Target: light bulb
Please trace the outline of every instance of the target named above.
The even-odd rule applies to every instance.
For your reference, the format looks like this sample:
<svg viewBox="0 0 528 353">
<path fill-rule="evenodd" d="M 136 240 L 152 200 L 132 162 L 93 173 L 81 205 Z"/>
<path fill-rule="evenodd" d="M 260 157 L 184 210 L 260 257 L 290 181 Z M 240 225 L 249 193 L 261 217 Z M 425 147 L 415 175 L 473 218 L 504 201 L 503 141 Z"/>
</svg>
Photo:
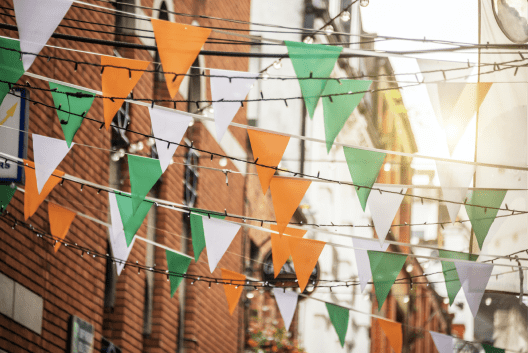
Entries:
<svg viewBox="0 0 528 353">
<path fill-rule="evenodd" d="M 407 265 L 406 270 L 409 274 L 410 273 L 413 271 L 413 266 L 414 265 L 411 264 Z"/>
<path fill-rule="evenodd" d="M 407 295 L 406 295 L 403 300 L 404 303 L 408 303 L 410 301 L 410 297 Z"/>
<path fill-rule="evenodd" d="M 213 115 L 214 113 L 214 109 L 212 105 L 207 108 L 209 114 Z"/>
<path fill-rule="evenodd" d="M 119 152 L 119 157 L 122 157 L 120 158 L 124 157 L 126 152 L 124 148 L 120 148 L 122 149 L 119 149 L 118 154 Z"/>
<path fill-rule="evenodd" d="M 275 61 L 273 64 L 273 67 L 278 70 L 282 68 L 282 64 L 281 60 L 277 60 L 279 61 Z"/>
<path fill-rule="evenodd" d="M 137 151 L 137 147 L 136 144 L 131 144 L 128 149 L 130 153 L 133 153 Z"/>
<path fill-rule="evenodd" d="M 270 76 L 266 70 L 262 75 L 261 74 L 263 80 L 268 80 Z"/>
<path fill-rule="evenodd" d="M 443 301 L 444 303 L 445 304 L 449 304 L 449 298 L 447 297 L 446 298 L 445 297 Z"/>
<path fill-rule="evenodd" d="M 170 165 L 174 164 L 174 159 L 173 161 L 172 157 L 169 163 Z"/>
<path fill-rule="evenodd" d="M 224 157 L 219 159 L 219 164 L 221 167 L 225 167 L 227 164 L 227 158 Z"/>
<path fill-rule="evenodd" d="M 369 0 L 360 0 L 360 6 L 365 7 L 367 7 L 369 4 Z"/>
<path fill-rule="evenodd" d="M 136 147 L 137 151 L 141 151 L 144 147 L 144 145 L 142 141 L 139 141 L 136 145 Z"/>
<path fill-rule="evenodd" d="M 306 44 L 313 44 L 313 37 L 309 36 L 308 36 L 304 38 L 303 42 Z"/>
<path fill-rule="evenodd" d="M 331 35 L 334 31 L 334 29 L 332 25 L 327 25 L 324 29 L 325 34 L 327 35 Z"/>
<path fill-rule="evenodd" d="M 113 153 L 111 157 L 111 160 L 115 162 L 119 161 L 120 157 L 118 153 L 116 152 L 117 153 Z"/>
<path fill-rule="evenodd" d="M 148 137 L 147 143 L 146 143 L 149 147 L 154 145 L 155 143 L 155 139 L 151 137 L 149 139 Z"/>
<path fill-rule="evenodd" d="M 344 11 L 341 15 L 340 17 L 343 22 L 348 22 L 350 20 L 351 16 L 349 11 Z"/>
<path fill-rule="evenodd" d="M 491 297 L 487 297 L 489 298 L 486 298 L 485 302 L 486 306 L 490 306 L 492 302 L 492 298 Z"/>
<path fill-rule="evenodd" d="M 191 127 L 194 125 L 194 119 L 190 119 L 192 120 L 190 121 L 188 126 Z"/>
</svg>

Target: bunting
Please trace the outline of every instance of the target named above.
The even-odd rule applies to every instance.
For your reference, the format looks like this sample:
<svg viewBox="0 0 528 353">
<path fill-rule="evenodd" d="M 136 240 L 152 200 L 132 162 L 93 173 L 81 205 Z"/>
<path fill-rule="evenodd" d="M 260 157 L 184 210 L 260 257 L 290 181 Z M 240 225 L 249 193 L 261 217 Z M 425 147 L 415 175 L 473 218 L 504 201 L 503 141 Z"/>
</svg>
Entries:
<svg viewBox="0 0 528 353">
<path fill-rule="evenodd" d="M 244 288 L 243 286 L 247 276 L 222 268 L 222 278 L 226 283 L 223 285 L 227 300 L 230 314 L 232 315 L 234 311 L 237 306 L 240 296 Z"/>
<path fill-rule="evenodd" d="M 485 353 L 505 353 L 505 349 L 499 348 L 486 344 L 482 344 L 483 350 L 484 348 Z"/>
<path fill-rule="evenodd" d="M 275 214 L 275 216 L 279 234 L 282 235 L 287 226 L 311 183 L 311 181 L 309 180 L 299 178 L 283 177 L 276 176 L 271 179 L 270 188 Z"/>
<path fill-rule="evenodd" d="M 193 211 L 190 216 L 190 223 L 192 239 L 193 250 L 194 254 L 195 262 L 198 262 L 199 257 L 206 245 L 205 240 L 204 229 L 203 224 L 203 220 L 202 216 L 207 216 L 207 214 L 203 214 L 198 212 Z M 222 215 L 211 214 L 210 217 L 218 219 L 223 219 L 226 217 Z"/>
<path fill-rule="evenodd" d="M 452 201 L 456 203 L 449 202 L 445 202 L 451 222 L 455 223 L 462 202 L 464 201 L 467 194 L 467 191 L 476 169 L 475 165 L 469 164 L 453 163 L 442 161 L 436 161 L 436 167 L 440 184 L 442 188 L 442 198 L 447 201 Z"/>
<path fill-rule="evenodd" d="M 443 334 L 431 331 L 430 332 L 431 336 L 439 353 L 453 353 L 454 345 L 454 340 L 452 336 L 450 336 Z"/>
<path fill-rule="evenodd" d="M 119 212 L 121 219 L 122 229 L 125 235 L 127 247 L 131 247 L 134 237 L 141 226 L 149 211 L 153 203 L 149 201 L 142 201 L 137 211 L 133 211 L 133 205 L 132 207 L 133 199 L 128 195 L 116 193 L 115 196 Z M 117 229 L 116 229 L 116 231 L 122 231 Z"/>
<path fill-rule="evenodd" d="M 468 198 L 468 204 L 466 204 L 466 211 L 474 231 L 480 250 L 482 246 L 490 228 L 493 223 L 506 194 L 507 190 L 473 190 Z M 491 209 L 481 207 L 469 206 L 472 205 L 477 205 L 487 207 L 491 207 Z"/>
<path fill-rule="evenodd" d="M 298 296 L 296 292 L 292 291 L 285 291 L 280 288 L 273 288 L 273 294 L 276 300 L 279 310 L 284 322 L 284 326 L 287 331 L 289 330 L 296 308 L 298 300 Z"/>
<path fill-rule="evenodd" d="M 380 310 L 394 283 L 404 265 L 408 255 L 389 253 L 385 252 L 371 251 L 369 249 L 368 253 L 376 295 L 378 303 L 378 310 Z"/>
<path fill-rule="evenodd" d="M 24 164 L 25 178 L 24 210 L 24 218 L 26 220 L 33 215 L 41 204 L 52 190 L 62 179 L 65 173 L 59 170 L 55 170 L 45 184 L 41 192 L 39 194 L 37 187 L 37 183 L 35 171 L 35 164 L 32 162 L 27 160 L 23 160 Z"/>
<path fill-rule="evenodd" d="M 325 303 L 331 322 L 334 327 L 339 338 L 340 343 L 342 347 L 344 347 L 345 339 L 348 327 L 349 317 L 349 310 L 345 308 L 329 303 Z"/>
<path fill-rule="evenodd" d="M 0 104 L 4 99 L 10 89 L 8 82 L 12 83 L 16 83 L 25 72 L 22 62 L 20 60 L 20 52 L 21 50 L 19 41 L 6 38 L 0 38 L 0 80 L 6 82 L 0 82 Z"/>
<path fill-rule="evenodd" d="M 320 97 L 328 81 L 324 79 L 330 77 L 332 71 L 343 48 L 328 45 L 314 44 L 309 44 L 298 42 L 285 41 L 291 61 L 295 70 L 307 110 L 311 119 L 312 119 Z"/>
<path fill-rule="evenodd" d="M 287 237 L 290 251 L 301 293 L 303 292 L 316 265 L 319 257 L 326 243 L 325 242 L 311 239 L 307 239 L 295 237 Z"/>
<path fill-rule="evenodd" d="M 141 203 L 161 176 L 163 173 L 160 162 L 159 160 L 135 155 L 128 155 L 129 174 L 130 178 L 132 201 L 132 212 L 135 213 L 138 209 Z"/>
<path fill-rule="evenodd" d="M 157 46 L 165 77 L 168 90 L 171 98 L 174 98 L 178 92 L 180 84 L 191 66 L 200 52 L 212 29 L 197 27 L 191 25 L 175 23 L 156 19 L 151 19 Z"/>
<path fill-rule="evenodd" d="M 282 236 L 279 234 L 271 233 L 272 260 L 273 260 L 274 275 L 275 279 L 279 274 L 283 266 L 286 262 L 290 256 L 290 252 L 289 248 L 288 237 L 291 236 L 301 238 L 306 234 L 307 230 L 305 230 L 287 227 L 285 231 L 286 231 L 288 236 Z M 278 232 L 278 226 L 274 225 L 270 225 L 271 230 Z"/>
<path fill-rule="evenodd" d="M 380 242 L 375 240 L 354 238 L 353 243 L 359 279 L 361 292 L 363 292 L 368 282 L 372 277 L 372 273 L 368 254 L 367 250 L 371 250 L 383 252 L 387 250 L 389 244 L 380 244 Z"/>
<path fill-rule="evenodd" d="M 291 137 L 278 134 L 269 133 L 251 129 L 248 129 L 247 131 L 251 145 L 253 156 L 257 162 L 259 164 L 271 167 L 277 167 L 281 160 L 290 138 Z M 270 168 L 257 165 L 256 167 L 263 194 L 265 194 L 276 171 L 274 168 Z"/>
<path fill-rule="evenodd" d="M 375 229 L 380 242 L 380 243 L 384 243 L 391 226 L 405 195 L 407 188 L 384 187 L 381 191 L 377 191 L 371 192 L 368 198 L 368 203 Z"/>
<path fill-rule="evenodd" d="M 110 241 L 113 257 L 120 260 L 127 261 L 127 260 L 135 242 L 135 238 L 133 235 L 129 247 L 127 244 L 127 239 L 125 235 L 122 219 L 117 200 L 116 194 L 112 193 L 109 193 L 109 203 L 111 224 L 110 231 Z M 126 264 L 120 261 L 115 261 L 118 277 Z M 129 205 L 131 209 L 131 201 L 129 201 Z"/>
<path fill-rule="evenodd" d="M 176 291 L 184 277 L 182 275 L 186 274 L 191 261 L 191 258 L 188 257 L 176 252 L 166 249 L 166 253 L 167 265 L 169 273 L 171 298 L 173 297 Z"/>
<path fill-rule="evenodd" d="M 50 202 L 48 205 L 48 214 L 49 218 L 50 230 L 51 234 L 55 237 L 64 240 L 75 217 L 77 214 L 65 208 Z M 54 248 L 55 252 L 57 252 L 61 245 L 61 242 L 56 242 Z"/>
<path fill-rule="evenodd" d="M 482 298 L 493 269 L 493 265 L 485 263 L 477 263 L 455 262 L 456 269 L 469 307 L 474 317 L 476 317 Z"/>
<path fill-rule="evenodd" d="M 401 353 L 403 340 L 402 337 L 402 327 L 401 323 L 386 320 L 378 319 L 377 321 L 383 331 L 395 353 Z"/>
<path fill-rule="evenodd" d="M 15 193 L 17 189 L 16 185 L 12 184 L 8 185 L 2 184 L 0 184 L 0 215 L 6 209 Z"/>
<path fill-rule="evenodd" d="M 41 193 L 44 186 L 54 171 L 70 150 L 74 143 L 69 147 L 65 140 L 57 139 L 36 134 L 33 134 L 33 145 L 35 168 L 35 172 L 38 192 Z"/>
<path fill-rule="evenodd" d="M 218 263 L 225 253 L 238 232 L 241 226 L 237 224 L 214 218 L 210 218 L 202 217 L 203 226 L 209 264 L 210 272 L 213 273 Z"/>
<path fill-rule="evenodd" d="M 444 277 L 450 305 L 452 305 L 461 287 L 461 284 L 456 270 L 455 263 L 450 261 L 441 261 Z M 452 251 L 443 250 L 439 249 L 439 257 L 453 259 L 466 260 L 471 261 L 475 261 L 478 259 L 478 255 Z"/>
</svg>

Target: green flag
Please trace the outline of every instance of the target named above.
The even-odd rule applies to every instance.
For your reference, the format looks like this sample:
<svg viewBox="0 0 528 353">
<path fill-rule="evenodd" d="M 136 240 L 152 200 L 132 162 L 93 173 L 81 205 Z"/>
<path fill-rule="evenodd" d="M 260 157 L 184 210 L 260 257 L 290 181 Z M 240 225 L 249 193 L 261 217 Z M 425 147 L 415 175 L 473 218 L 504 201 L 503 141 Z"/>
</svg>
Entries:
<svg viewBox="0 0 528 353">
<path fill-rule="evenodd" d="M 59 91 L 57 92 L 53 91 L 51 92 L 54 102 L 55 108 L 61 107 L 61 110 L 57 110 L 57 113 L 68 147 L 70 147 L 73 139 L 77 131 L 80 127 L 84 119 L 82 116 L 86 116 L 95 98 L 95 95 L 89 92 L 80 90 L 51 82 L 49 82 L 50 89 Z M 88 97 L 74 96 L 59 92 L 64 92 L 82 95 L 88 95 Z M 66 113 L 65 111 L 73 113 L 73 114 Z"/>
<path fill-rule="evenodd" d="M 329 152 L 337 136 L 343 127 L 345 123 L 362 99 L 372 82 L 373 81 L 349 80 L 328 80 L 322 96 L 331 95 L 335 96 L 323 97 L 324 121 L 327 152 Z M 333 95 L 335 94 L 343 94 L 341 95 Z"/>
<path fill-rule="evenodd" d="M 202 220 L 202 216 L 209 216 L 204 213 L 197 212 L 193 210 L 190 216 L 190 223 L 191 229 L 193 250 L 194 254 L 195 262 L 198 262 L 201 253 L 205 247 L 205 240 L 203 224 Z M 211 214 L 210 216 L 214 218 L 221 219 L 225 219 L 225 215 L 219 215 Z"/>
<path fill-rule="evenodd" d="M 493 346 L 485 344 L 482 344 L 482 346 L 484 349 L 486 353 L 504 353 L 505 351 L 505 349 L 499 348 L 497 348 Z"/>
<path fill-rule="evenodd" d="M 402 268 L 407 258 L 407 255 L 384 252 L 372 251 L 369 250 L 368 253 L 372 275 L 372 278 L 374 283 L 375 291 L 378 302 L 378 310 L 380 310 Z"/>
<path fill-rule="evenodd" d="M 503 201 L 507 191 L 505 190 L 474 190 L 469 193 L 468 202 L 465 207 L 479 245 L 480 250 L 488 233 L 488 232 L 498 213 L 498 209 L 488 209 L 481 207 L 469 206 L 468 204 L 488 207 L 499 208 Z"/>
<path fill-rule="evenodd" d="M 191 261 L 191 258 L 185 256 L 175 252 L 166 249 L 167 264 L 169 272 L 174 273 L 169 275 L 170 283 L 171 297 L 174 295 L 178 287 L 183 279 L 182 275 L 186 273 Z"/>
<path fill-rule="evenodd" d="M 147 194 L 159 179 L 163 172 L 159 160 L 135 155 L 129 155 L 128 157 L 130 184 L 131 182 L 132 207 L 133 213 L 137 210 Z"/>
<path fill-rule="evenodd" d="M 317 44 L 309 44 L 298 42 L 285 41 L 293 67 L 298 78 L 327 78 L 329 77 L 340 54 L 343 48 L 341 47 Z M 321 79 L 298 79 L 301 90 L 309 116 L 313 119 L 314 112 L 320 97 L 327 83 L 327 80 Z"/>
<path fill-rule="evenodd" d="M 14 195 L 17 188 L 16 186 L 6 185 L 0 185 L 0 212 L 3 212 L 7 207 L 11 200 Z"/>
<path fill-rule="evenodd" d="M 356 190 L 363 211 L 365 211 L 367 200 L 370 193 L 371 189 L 377 178 L 381 167 L 384 161 L 386 154 L 384 153 L 344 147 L 344 152 L 345 156 L 352 180 L 355 185 L 365 186 Z"/>
<path fill-rule="evenodd" d="M 0 38 L 0 80 L 4 82 L 0 82 L 0 104 L 8 93 L 10 88 L 8 83 L 16 83 L 25 72 L 21 58 L 20 41 L 4 38 Z"/>
<path fill-rule="evenodd" d="M 345 308 L 328 303 L 326 303 L 326 307 L 331 321 L 337 333 L 342 347 L 344 346 L 346 333 L 348 328 L 349 316 L 349 310 Z"/>
<path fill-rule="evenodd" d="M 132 200 L 130 195 L 124 195 L 116 193 L 116 199 L 118 206 L 125 234 L 127 244 L 127 248 L 131 244 L 134 237 L 137 231 L 140 227 L 148 213 L 153 203 L 148 201 L 143 201 L 137 211 L 135 212 L 132 211 Z"/>
<path fill-rule="evenodd" d="M 455 263 L 450 261 L 441 261 L 444 276 L 449 299 L 450 305 L 452 305 L 458 292 L 460 291 L 461 285 L 455 265 Z M 439 256 L 443 258 L 476 261 L 479 255 L 474 254 L 470 254 L 452 251 L 443 250 L 439 250 Z"/>
</svg>

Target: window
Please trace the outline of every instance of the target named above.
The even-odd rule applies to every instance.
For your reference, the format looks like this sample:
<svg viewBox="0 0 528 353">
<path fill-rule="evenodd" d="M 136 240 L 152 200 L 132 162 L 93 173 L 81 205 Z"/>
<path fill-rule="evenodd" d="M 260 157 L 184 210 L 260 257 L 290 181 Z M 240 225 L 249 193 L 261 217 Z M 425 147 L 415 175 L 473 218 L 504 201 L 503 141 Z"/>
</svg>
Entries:
<svg viewBox="0 0 528 353">
<path fill-rule="evenodd" d="M 116 20 L 116 34 L 121 35 L 131 35 L 135 34 L 136 21 L 134 16 L 121 13 L 117 11 Z M 129 5 L 134 5 L 135 0 L 121 0 L 115 4 L 116 10 L 131 13 L 135 13 L 135 8 Z"/>
<path fill-rule="evenodd" d="M 197 196 L 197 186 L 199 174 L 196 165 L 198 165 L 199 157 L 196 151 L 192 149 L 189 149 L 186 154 L 185 158 L 184 185 L 184 201 L 187 206 L 192 207 L 195 205 Z"/>
</svg>

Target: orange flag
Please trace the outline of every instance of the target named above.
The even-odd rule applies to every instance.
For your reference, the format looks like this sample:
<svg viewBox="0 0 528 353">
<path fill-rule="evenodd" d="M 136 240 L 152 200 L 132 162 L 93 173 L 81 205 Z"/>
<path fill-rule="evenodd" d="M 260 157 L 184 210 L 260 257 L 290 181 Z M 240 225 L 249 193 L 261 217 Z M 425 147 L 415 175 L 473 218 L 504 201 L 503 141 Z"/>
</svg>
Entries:
<svg viewBox="0 0 528 353">
<path fill-rule="evenodd" d="M 377 319 L 378 323 L 388 339 L 391 346 L 396 353 L 401 353 L 402 347 L 402 327 L 400 323 L 392 321 Z"/>
<path fill-rule="evenodd" d="M 283 155 L 289 141 L 290 137 L 277 134 L 275 134 L 248 129 L 247 130 L 253 153 L 255 159 L 259 158 L 257 163 L 268 166 L 277 167 Z M 270 184 L 272 178 L 275 172 L 275 169 L 261 166 L 256 166 L 256 168 L 262 188 L 263 194 L 265 194 Z"/>
<path fill-rule="evenodd" d="M 52 203 L 48 203 L 48 212 L 50 227 L 51 234 L 55 237 L 62 239 L 64 239 L 69 230 L 72 222 L 75 217 L 75 213 L 69 210 L 58 205 Z M 61 245 L 61 242 L 57 242 L 55 245 L 55 251 L 56 253 Z"/>
<path fill-rule="evenodd" d="M 290 253 L 288 241 L 288 237 L 284 237 L 278 234 L 271 233 L 271 238 L 272 256 L 274 271 L 274 277 L 277 277 L 282 267 L 288 259 L 290 257 Z M 302 238 L 306 234 L 307 230 L 298 229 L 287 227 L 285 231 L 287 235 L 295 237 Z M 278 227 L 275 225 L 270 225 L 271 230 L 278 232 Z"/>
<path fill-rule="evenodd" d="M 178 92 L 179 87 L 185 75 L 195 60 L 208 37 L 211 31 L 210 29 L 203 28 L 190 25 L 175 23 L 163 20 L 151 19 L 157 46 L 163 68 L 170 97 L 174 98 Z"/>
<path fill-rule="evenodd" d="M 326 243 L 322 241 L 300 238 L 291 236 L 293 237 L 287 237 L 290 251 L 292 258 L 298 282 L 301 292 L 303 292 L 316 265 L 319 257 Z"/>
<path fill-rule="evenodd" d="M 33 162 L 24 160 L 25 178 L 24 213 L 25 220 L 32 216 L 51 191 L 61 180 L 65 173 L 59 170 L 55 170 L 44 186 L 40 195 L 38 192 L 35 171 Z"/>
<path fill-rule="evenodd" d="M 278 228 L 277 230 L 281 236 L 290 221 L 294 213 L 311 183 L 312 181 L 300 178 L 282 177 L 274 176 L 271 181 L 270 186 L 271 193 L 275 214 L 276 221 Z"/>
<path fill-rule="evenodd" d="M 147 69 L 149 62 L 108 56 L 101 56 L 101 65 L 105 66 L 102 75 L 102 92 L 104 97 L 119 97 L 118 99 L 114 98 L 113 101 L 109 99 L 104 99 L 104 118 L 106 129 L 109 130 L 112 120 L 122 105 L 124 101 L 133 89 L 143 74 L 143 71 Z M 115 67 L 106 67 L 109 66 L 117 66 Z M 126 67 L 126 69 L 119 67 Z"/>
<path fill-rule="evenodd" d="M 221 268 L 223 280 L 233 284 L 224 284 L 224 288 L 229 308 L 230 315 L 232 315 L 238 303 L 241 294 L 244 288 L 243 285 L 246 279 L 246 276 L 232 271 Z"/>
</svg>

